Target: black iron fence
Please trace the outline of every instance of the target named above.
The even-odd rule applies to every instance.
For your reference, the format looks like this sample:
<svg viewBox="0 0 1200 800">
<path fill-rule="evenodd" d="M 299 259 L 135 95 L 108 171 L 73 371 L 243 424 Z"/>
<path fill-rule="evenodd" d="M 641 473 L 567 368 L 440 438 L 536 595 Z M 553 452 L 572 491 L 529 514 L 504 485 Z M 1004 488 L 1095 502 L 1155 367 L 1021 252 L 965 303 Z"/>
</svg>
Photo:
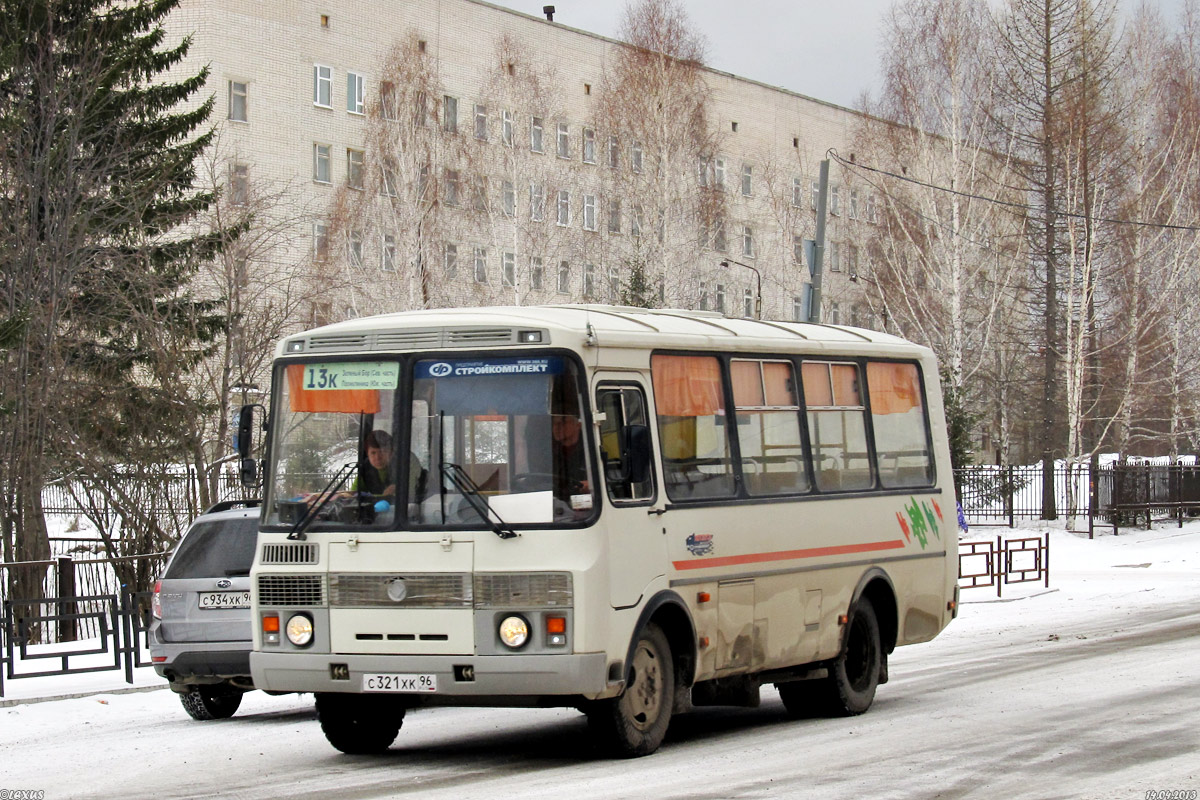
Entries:
<svg viewBox="0 0 1200 800">
<path fill-rule="evenodd" d="M 1058 464 L 1051 477 L 1055 513 L 1053 518 L 1086 523 L 1089 534 L 1093 534 L 1096 526 L 1112 527 L 1117 534 L 1120 528 L 1169 520 L 1181 525 L 1185 518 L 1200 515 L 1200 465 L 1114 462 L 1107 464 Z M 955 478 L 965 519 L 972 526 L 1016 526 L 1016 521 L 1046 519 L 1042 466 L 1000 466 L 976 465 L 955 470 Z"/>
<path fill-rule="evenodd" d="M 998 598 L 1002 596 L 1002 590 L 1005 585 L 1035 582 L 1043 582 L 1045 587 L 1049 587 L 1050 571 L 1050 539 L 1048 533 L 1040 537 L 1029 537 L 1005 539 L 998 535 L 995 540 L 963 541 L 959 543 L 959 585 L 961 589 L 994 587 Z"/>
</svg>

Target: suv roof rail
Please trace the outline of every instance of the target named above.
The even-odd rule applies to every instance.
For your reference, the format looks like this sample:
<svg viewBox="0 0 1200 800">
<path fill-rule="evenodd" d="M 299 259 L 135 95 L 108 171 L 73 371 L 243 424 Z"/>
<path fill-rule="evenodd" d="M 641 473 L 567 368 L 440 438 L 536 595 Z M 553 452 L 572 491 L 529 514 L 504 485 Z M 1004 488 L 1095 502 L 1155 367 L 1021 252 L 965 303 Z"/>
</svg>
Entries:
<svg viewBox="0 0 1200 800">
<path fill-rule="evenodd" d="M 237 508 L 244 508 L 249 509 L 258 507 L 261 503 L 261 499 L 240 499 L 220 501 L 204 511 L 204 515 L 231 510 Z"/>
</svg>

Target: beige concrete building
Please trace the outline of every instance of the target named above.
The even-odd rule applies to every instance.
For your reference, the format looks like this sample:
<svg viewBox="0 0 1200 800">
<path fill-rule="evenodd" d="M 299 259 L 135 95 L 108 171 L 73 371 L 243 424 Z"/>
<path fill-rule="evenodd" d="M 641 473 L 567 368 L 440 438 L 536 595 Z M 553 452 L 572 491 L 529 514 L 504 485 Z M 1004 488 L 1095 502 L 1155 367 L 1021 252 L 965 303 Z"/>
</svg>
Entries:
<svg viewBox="0 0 1200 800">
<path fill-rule="evenodd" d="M 639 263 L 660 303 L 752 316 L 761 291 L 763 318 L 800 319 L 809 275 L 801 242 L 814 236 L 817 166 L 830 147 L 848 156 L 859 115 L 851 110 L 725 73 L 702 69 L 704 137 L 670 155 L 612 123 L 614 103 L 636 100 L 619 96 L 622 43 L 475 0 L 347 0 L 334 4 L 304 0 L 249 4 L 232 0 L 185 0 L 170 20 L 171 33 L 193 35 L 189 69 L 208 64 L 220 135 L 214 179 L 225 185 L 223 204 L 254 207 L 258 226 L 275 231 L 242 256 L 250 274 L 272 273 L 295 291 L 311 291 L 301 325 L 364 314 L 426 306 L 623 300 Z M 854 184 L 833 164 L 823 309 L 825 321 L 872 325 L 851 273 L 866 272 L 864 243 L 878 211 L 870 187 Z"/>
</svg>

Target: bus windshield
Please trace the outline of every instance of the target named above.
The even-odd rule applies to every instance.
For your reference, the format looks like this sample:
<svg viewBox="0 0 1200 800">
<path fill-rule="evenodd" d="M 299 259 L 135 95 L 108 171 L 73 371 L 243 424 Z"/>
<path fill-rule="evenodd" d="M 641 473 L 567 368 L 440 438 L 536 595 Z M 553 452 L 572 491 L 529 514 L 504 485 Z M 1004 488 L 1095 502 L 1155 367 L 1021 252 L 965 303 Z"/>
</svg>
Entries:
<svg viewBox="0 0 1200 800">
<path fill-rule="evenodd" d="M 594 507 L 587 432 L 581 414 L 582 404 L 574 362 L 562 356 L 424 359 L 414 364 L 410 438 L 413 461 L 427 478 L 425 487 L 409 502 L 412 522 L 436 526 L 480 525 L 478 503 L 471 504 L 469 494 L 484 498 L 495 521 L 510 525 L 579 523 L 591 518 Z M 450 478 L 451 473 L 466 479 L 467 486 Z"/>
<path fill-rule="evenodd" d="M 307 530 L 418 528 L 489 528 L 548 524 L 584 524 L 594 516 L 593 480 L 577 370 L 571 359 L 556 356 L 418 359 L 408 369 L 396 361 L 353 361 L 288 364 L 278 371 L 267 525 L 303 525 Z M 402 373 L 412 375 L 412 403 L 406 410 L 398 407 Z"/>
</svg>

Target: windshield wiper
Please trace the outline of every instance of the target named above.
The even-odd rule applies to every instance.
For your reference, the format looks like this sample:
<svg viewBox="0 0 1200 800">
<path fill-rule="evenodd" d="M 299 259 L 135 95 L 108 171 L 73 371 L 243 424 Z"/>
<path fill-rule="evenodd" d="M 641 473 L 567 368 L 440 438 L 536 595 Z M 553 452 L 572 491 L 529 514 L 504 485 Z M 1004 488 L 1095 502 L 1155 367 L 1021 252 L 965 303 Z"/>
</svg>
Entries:
<svg viewBox="0 0 1200 800">
<path fill-rule="evenodd" d="M 348 462 L 333 477 L 322 492 L 320 502 L 315 505 L 309 507 L 307 513 L 292 527 L 286 539 L 293 540 L 305 540 L 306 536 L 304 532 L 318 515 L 333 498 L 336 493 L 354 472 L 357 466 L 357 462 Z"/>
<path fill-rule="evenodd" d="M 480 490 L 463 467 L 455 463 L 442 461 L 441 468 L 443 475 L 450 480 L 466 499 L 471 507 L 499 538 L 504 539 L 516 538 L 518 535 L 488 504 L 485 498 L 481 495 Z"/>
</svg>

